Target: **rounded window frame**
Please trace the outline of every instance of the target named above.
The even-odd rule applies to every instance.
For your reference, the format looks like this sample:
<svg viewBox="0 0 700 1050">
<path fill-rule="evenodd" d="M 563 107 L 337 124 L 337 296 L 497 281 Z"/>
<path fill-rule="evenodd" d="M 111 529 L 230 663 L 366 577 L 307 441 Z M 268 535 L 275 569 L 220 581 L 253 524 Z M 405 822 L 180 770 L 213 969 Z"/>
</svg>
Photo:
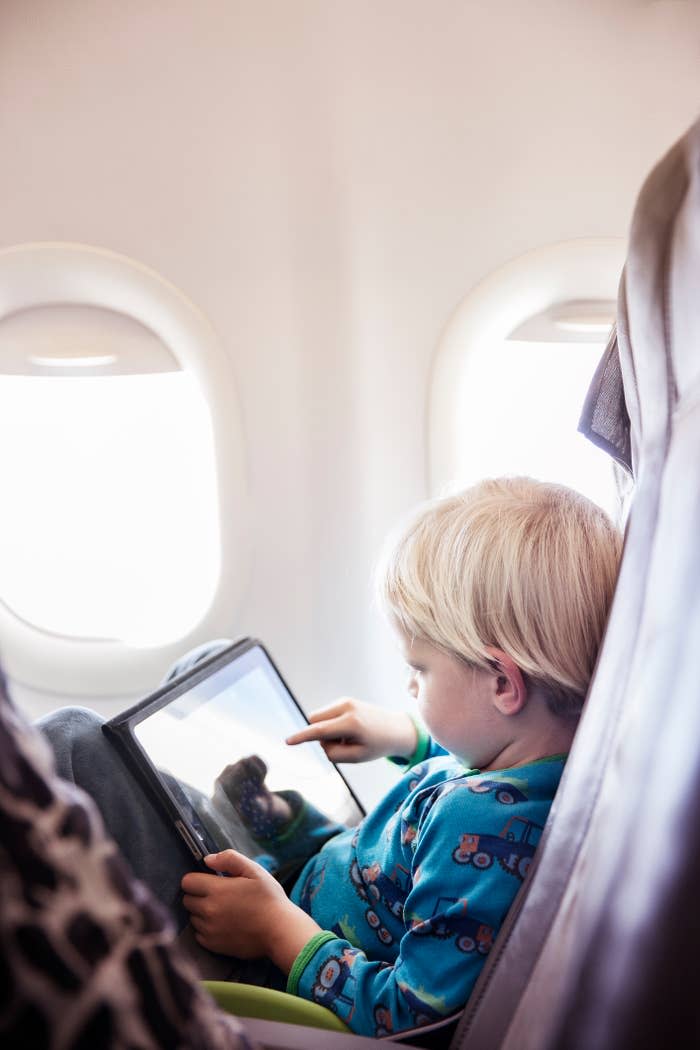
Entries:
<svg viewBox="0 0 700 1050">
<path fill-rule="evenodd" d="M 175 286 L 148 267 L 128 257 L 103 248 L 63 242 L 28 243 L 0 250 L 0 286 L 3 290 L 0 317 L 38 306 L 69 303 L 108 308 L 140 322 L 154 331 L 184 369 L 193 375 L 207 402 L 211 418 L 218 492 L 219 531 L 221 548 L 219 580 L 207 612 L 188 633 L 163 645 L 139 647 L 115 640 L 73 638 L 44 631 L 15 615 L 0 599 L 0 655 L 9 678 L 30 688 L 75 698 L 137 695 L 156 684 L 166 667 L 190 647 L 222 633 L 222 626 L 234 622 L 247 585 L 250 565 L 247 517 L 247 491 L 241 414 L 231 367 L 217 334 L 205 315 Z"/>
<path fill-rule="evenodd" d="M 452 315 L 436 348 L 431 371 L 428 411 L 428 481 L 431 494 L 439 494 L 452 486 L 459 474 L 457 467 L 457 421 L 460 403 L 463 370 L 471 352 L 485 341 L 502 340 L 528 319 L 558 303 L 573 300 L 615 299 L 626 252 L 625 238 L 579 238 L 538 247 L 510 260 L 483 279 L 463 298 Z"/>
</svg>

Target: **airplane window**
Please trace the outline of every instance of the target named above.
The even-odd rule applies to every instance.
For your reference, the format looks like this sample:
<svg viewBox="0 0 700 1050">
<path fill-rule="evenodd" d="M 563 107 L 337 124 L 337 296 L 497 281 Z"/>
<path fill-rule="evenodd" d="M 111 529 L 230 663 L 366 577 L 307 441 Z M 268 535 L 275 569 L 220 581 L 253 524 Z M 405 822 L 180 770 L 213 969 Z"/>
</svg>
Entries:
<svg viewBox="0 0 700 1050">
<path fill-rule="evenodd" d="M 576 431 L 588 388 L 615 319 L 617 287 L 624 258 L 624 241 L 616 238 L 582 238 L 543 246 L 510 260 L 476 284 L 459 304 L 436 350 L 430 392 L 429 439 L 430 486 L 435 494 L 469 484 L 484 476 L 523 474 L 568 485 L 598 502 L 621 524 L 625 514 L 628 494 L 609 457 Z"/>
<path fill-rule="evenodd" d="M 580 491 L 601 505 L 615 518 L 619 512 L 619 496 L 610 458 L 576 431 L 586 391 L 604 347 L 604 343 L 535 342 L 505 339 L 491 346 L 482 346 L 471 355 L 463 380 L 461 408 L 456 426 L 458 456 L 456 473 L 462 484 L 468 484 L 484 476 L 523 474 L 568 485 Z"/>
<path fill-rule="evenodd" d="M 0 443 L 12 453 L 3 456 L 3 513 L 0 519 L 0 597 L 17 617 L 46 632 L 72 637 L 118 639 L 136 644 L 164 642 L 181 636 L 202 619 L 218 584 L 220 556 L 215 465 L 211 425 L 207 405 L 189 371 L 173 370 L 154 374 L 106 375 L 0 375 Z"/>
<path fill-rule="evenodd" d="M 91 700 L 141 695 L 154 687 L 173 658 L 205 638 L 223 636 L 235 618 L 250 571 L 244 438 L 235 381 L 225 350 L 213 325 L 184 292 L 141 262 L 100 247 L 64 242 L 37 242 L 0 249 L 0 433 L 4 514 L 0 518 L 0 643 L 7 676 L 27 689 Z"/>
</svg>

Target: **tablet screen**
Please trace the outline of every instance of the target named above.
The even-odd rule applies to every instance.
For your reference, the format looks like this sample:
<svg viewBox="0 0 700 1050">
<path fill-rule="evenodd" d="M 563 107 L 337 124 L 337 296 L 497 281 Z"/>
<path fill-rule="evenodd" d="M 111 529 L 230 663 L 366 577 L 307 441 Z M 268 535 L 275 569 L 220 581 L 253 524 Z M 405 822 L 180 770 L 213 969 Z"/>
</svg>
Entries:
<svg viewBox="0 0 700 1050">
<path fill-rule="evenodd" d="M 276 873 L 299 859 L 304 850 L 304 836 L 312 835 L 317 844 L 307 849 L 314 853 L 324 826 L 355 825 L 364 814 L 342 776 L 326 756 L 318 743 L 313 742 L 293 747 L 285 744 L 285 738 L 308 723 L 261 645 L 255 643 L 203 678 L 133 724 L 133 734 L 208 852 L 232 846 L 263 863 Z"/>
</svg>

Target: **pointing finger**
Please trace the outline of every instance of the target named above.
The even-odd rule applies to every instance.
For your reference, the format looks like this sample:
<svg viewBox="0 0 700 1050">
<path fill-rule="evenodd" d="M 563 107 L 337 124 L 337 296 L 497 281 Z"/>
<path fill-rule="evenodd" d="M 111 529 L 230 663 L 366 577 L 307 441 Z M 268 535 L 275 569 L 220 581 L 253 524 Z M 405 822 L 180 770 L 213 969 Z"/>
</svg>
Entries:
<svg viewBox="0 0 700 1050">
<path fill-rule="evenodd" d="M 310 741 L 333 739 L 340 739 L 345 735 L 343 729 L 338 720 L 329 720 L 331 721 L 317 723 L 297 732 L 286 738 L 286 743 L 292 745 Z"/>
</svg>

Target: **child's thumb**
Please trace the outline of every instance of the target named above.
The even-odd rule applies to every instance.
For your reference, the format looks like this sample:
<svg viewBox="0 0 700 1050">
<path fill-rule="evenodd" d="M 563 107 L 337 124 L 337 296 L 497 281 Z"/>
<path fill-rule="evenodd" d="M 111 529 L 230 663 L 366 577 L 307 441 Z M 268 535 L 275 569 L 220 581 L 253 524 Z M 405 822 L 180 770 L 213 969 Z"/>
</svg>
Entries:
<svg viewBox="0 0 700 1050">
<path fill-rule="evenodd" d="M 214 870 L 233 876 L 251 876 L 256 865 L 242 854 L 232 849 L 227 849 L 218 853 L 205 856 L 204 860 L 207 865 Z"/>
</svg>

